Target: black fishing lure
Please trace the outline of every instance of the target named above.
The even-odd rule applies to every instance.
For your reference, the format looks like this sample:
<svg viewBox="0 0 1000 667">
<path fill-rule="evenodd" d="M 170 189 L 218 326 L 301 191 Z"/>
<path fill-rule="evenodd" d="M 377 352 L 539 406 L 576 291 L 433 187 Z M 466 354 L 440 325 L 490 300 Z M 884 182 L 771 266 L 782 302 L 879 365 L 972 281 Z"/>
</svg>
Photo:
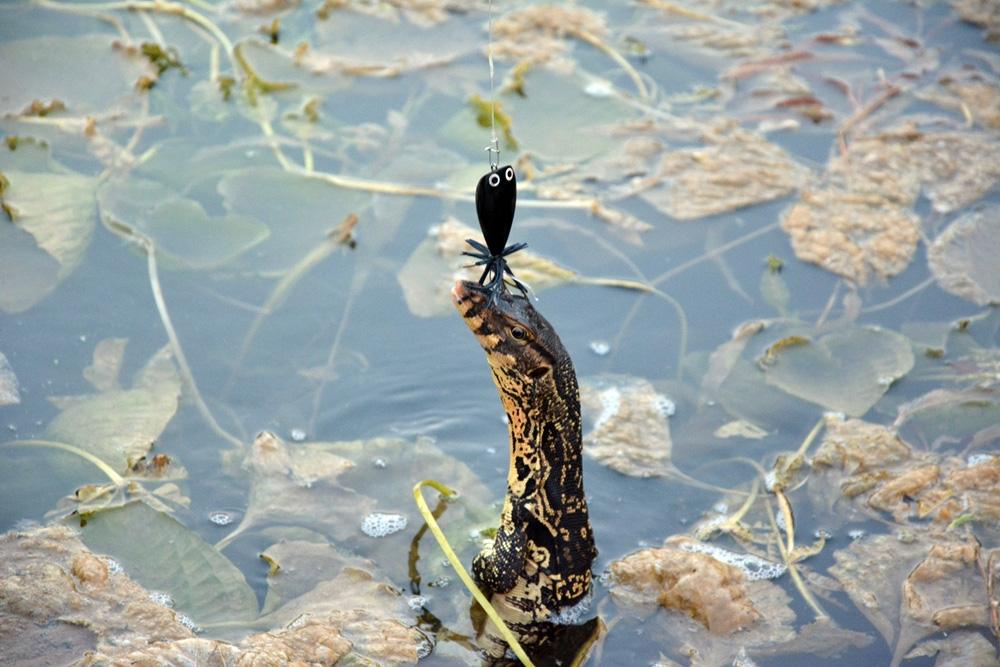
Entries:
<svg viewBox="0 0 1000 667">
<path fill-rule="evenodd" d="M 511 165 L 492 170 L 481 178 L 477 186 L 475 199 L 477 214 L 486 245 L 467 238 L 467 243 L 477 251 L 462 253 L 477 260 L 472 266 L 486 265 L 479 281 L 492 295 L 498 294 L 505 287 L 504 276 L 509 276 L 512 282 L 523 294 L 527 294 L 526 288 L 514 275 L 507 262 L 506 257 L 526 247 L 526 243 L 506 245 L 512 225 L 516 204 L 516 175 Z"/>
</svg>

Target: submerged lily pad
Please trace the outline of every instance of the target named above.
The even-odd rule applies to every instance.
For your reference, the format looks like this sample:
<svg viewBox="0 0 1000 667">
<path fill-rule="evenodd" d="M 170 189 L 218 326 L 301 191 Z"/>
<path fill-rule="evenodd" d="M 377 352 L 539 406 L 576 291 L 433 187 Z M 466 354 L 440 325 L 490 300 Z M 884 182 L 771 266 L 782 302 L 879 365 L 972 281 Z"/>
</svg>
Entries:
<svg viewBox="0 0 1000 667">
<path fill-rule="evenodd" d="M 257 598 L 241 573 L 228 559 L 190 530 L 168 515 L 154 510 L 143 502 L 132 502 L 125 506 L 95 513 L 87 518 L 86 525 L 81 528 L 81 539 L 93 551 L 110 555 L 118 561 L 132 577 L 148 589 L 167 593 L 173 601 L 174 607 L 200 624 L 227 621 L 248 621 L 257 615 Z"/>
<path fill-rule="evenodd" d="M 443 526 L 457 551 L 469 545 L 469 531 L 483 528 L 495 519 L 489 506 L 493 499 L 490 493 L 464 464 L 446 455 L 425 438 L 412 443 L 397 439 L 372 439 L 368 441 L 287 443 L 266 431 L 257 437 L 244 464 L 252 474 L 250 501 L 242 523 L 220 544 L 226 545 L 245 531 L 270 525 L 287 527 L 294 526 L 316 530 L 329 537 L 333 543 L 374 559 L 396 581 L 408 578 L 407 556 L 402 545 L 408 544 L 424 523 L 413 503 L 411 492 L 414 484 L 424 478 L 428 469 L 462 493 L 462 498 L 451 504 Z M 362 531 L 362 519 L 374 510 L 395 512 L 407 519 L 407 529 L 380 539 L 373 539 Z M 423 548 L 427 550 L 437 549 L 428 535 Z M 440 574 L 439 568 L 427 566 L 428 574 Z"/>
<path fill-rule="evenodd" d="M 137 97 L 136 83 L 143 75 L 155 80 L 156 70 L 148 60 L 137 53 L 114 47 L 114 37 L 108 34 L 91 34 L 74 36 L 48 36 L 0 43 L 0 60 L 4 65 L 0 70 L 0 115 L 21 113 L 35 101 L 61 101 L 69 113 L 81 115 L 104 111 L 130 98 Z"/>
<path fill-rule="evenodd" d="M 102 216 L 107 220 L 123 223 L 142 232 L 152 240 L 158 252 L 164 255 L 171 264 L 184 268 L 199 269 L 212 268 L 226 263 L 262 242 L 269 236 L 270 230 L 266 225 L 249 216 L 231 215 L 219 218 L 210 218 L 198 202 L 178 195 L 157 182 L 133 178 L 111 182 L 102 188 L 98 196 Z"/>
<path fill-rule="evenodd" d="M 365 205 L 370 199 L 368 195 L 344 190 L 304 174 L 286 172 L 280 169 L 254 168 L 230 172 L 219 181 L 218 190 L 230 215 L 272 221 L 276 231 L 255 249 L 252 260 L 254 271 L 286 270 L 293 266 L 321 243 L 327 243 L 327 234 L 349 214 Z"/>
<path fill-rule="evenodd" d="M 913 367 L 914 359 L 909 341 L 899 334 L 876 327 L 856 327 L 822 336 L 804 345 L 785 347 L 774 352 L 774 362 L 764 364 L 763 370 L 767 383 L 778 387 L 790 394 L 818 404 L 828 409 L 859 416 L 868 411 L 896 380 L 904 376 Z"/>
<path fill-rule="evenodd" d="M 943 289 L 981 305 L 1000 304 L 1000 216 L 1000 207 L 994 206 L 982 210 L 969 213 L 955 220 L 928 248 L 928 262 L 935 277 Z"/>
<path fill-rule="evenodd" d="M 925 636 L 966 626 L 986 623 L 985 584 L 978 566 L 979 550 L 977 542 L 943 534 L 927 535 L 903 540 L 885 534 L 853 541 L 849 546 L 834 553 L 836 564 L 830 569 L 861 613 L 874 625 L 893 649 L 894 664 L 898 664 L 914 643 Z"/>
<path fill-rule="evenodd" d="M 94 231 L 94 192 L 96 179 L 72 173 L 55 173 L 10 171 L 5 173 L 9 185 L 0 197 L 14 218 L 12 227 L 7 220 L 0 220 L 0 281 L 4 286 L 0 293 L 0 310 L 15 313 L 26 311 L 46 297 L 57 285 L 74 271 L 82 260 Z"/>
<path fill-rule="evenodd" d="M 137 375 L 131 390 L 111 389 L 102 393 L 57 399 L 62 411 L 50 424 L 46 431 L 48 438 L 73 445 L 93 454 L 118 471 L 123 473 L 130 464 L 145 455 L 153 445 L 177 411 L 181 385 L 169 348 L 165 347 L 158 352 Z"/>
</svg>

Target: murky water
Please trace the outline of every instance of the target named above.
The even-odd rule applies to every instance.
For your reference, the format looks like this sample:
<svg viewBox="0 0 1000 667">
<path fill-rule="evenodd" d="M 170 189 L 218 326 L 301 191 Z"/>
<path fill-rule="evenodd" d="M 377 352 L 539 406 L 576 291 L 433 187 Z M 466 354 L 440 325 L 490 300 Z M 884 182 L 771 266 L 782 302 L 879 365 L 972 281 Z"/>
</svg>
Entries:
<svg viewBox="0 0 1000 667">
<path fill-rule="evenodd" d="M 306 442 L 432 438 L 439 450 L 468 466 L 497 501 L 506 482 L 506 424 L 481 351 L 454 312 L 418 317 L 404 294 L 402 267 L 448 215 L 475 227 L 471 189 L 484 168 L 488 130 L 478 126 L 468 96 L 488 93 L 483 5 L 456 3 L 408 14 L 395 2 L 318 20 L 313 2 L 275 13 L 189 2 L 204 24 L 159 12 L 124 12 L 125 2 L 101 7 L 14 2 L 0 8 L 0 132 L 17 148 L 0 147 L 0 169 L 9 179 L 15 226 L 0 233 L 0 346 L 20 384 L 20 404 L 0 405 L 2 441 L 60 442 L 76 432 L 78 450 L 94 440 L 64 425 L 69 404 L 51 398 L 137 389 L 132 377 L 169 341 L 167 318 L 191 373 L 180 370 L 180 403 L 160 427 L 149 426 L 120 402 L 71 425 L 115 442 L 145 437 L 187 470 L 177 487 L 187 503 L 165 503 L 179 522 L 210 544 L 226 538 L 253 504 L 252 469 L 243 459 L 258 432 L 271 430 L 293 450 Z M 917 358 L 855 416 L 890 426 L 901 406 L 935 389 L 957 386 L 942 375 L 968 373 L 966 352 L 974 347 L 997 359 L 997 312 L 940 288 L 928 267 L 927 245 L 968 210 L 999 211 L 997 125 L 979 114 L 997 103 L 1000 50 L 944 3 L 846 3 L 804 13 L 756 2 L 757 12 L 728 11 L 730 3 L 690 2 L 685 15 L 644 5 L 586 3 L 604 19 L 598 42 L 622 56 L 627 69 L 572 31 L 525 43 L 498 58 L 498 88 L 506 84 L 515 63 L 545 49 L 566 61 L 531 66 L 524 96 L 500 94 L 521 147 L 504 149 L 504 160 L 518 163 L 522 188 L 511 240 L 586 278 L 625 278 L 668 295 L 578 282 L 538 290 L 536 306 L 556 327 L 584 384 L 601 373 L 645 378 L 677 407 L 669 422 L 674 466 L 702 482 L 745 491 L 757 474 L 740 457 L 770 469 L 778 452 L 794 452 L 832 402 L 787 382 L 754 405 L 754 386 L 733 388 L 744 400 L 721 398 L 704 389 L 711 355 L 746 321 L 769 317 L 779 332 L 805 326 L 814 334 L 873 325 L 908 336 Z M 829 182 L 842 131 L 849 143 L 909 120 L 931 131 L 976 133 L 983 161 L 959 206 L 937 209 L 926 194 L 934 179 L 917 178 L 924 195 L 893 204 L 918 221 L 912 251 L 894 270 L 857 277 L 800 261 L 780 223 L 807 192 Z M 351 489 L 374 504 L 334 496 L 352 536 L 340 539 L 304 510 L 296 521 L 261 520 L 224 546 L 262 604 L 268 591 L 268 566 L 257 554 L 299 529 L 371 558 L 405 592 L 409 543 L 422 523 L 408 498 L 412 474 L 458 485 L 432 465 L 395 457 L 392 451 L 358 455 Z M 631 478 L 587 457 L 584 469 L 601 570 L 628 553 L 690 530 L 722 497 L 673 477 Z M 0 530 L 48 521 L 60 500 L 83 485 L 107 482 L 97 467 L 74 453 L 37 445 L 0 448 Z M 755 154 L 738 153 L 704 194 L 697 173 L 660 172 L 660 153 L 708 145 L 706 127 L 725 118 L 760 134 L 783 153 L 790 185 L 772 195 L 752 194 Z M 679 641 L 661 630 L 666 610 L 644 623 L 615 606 L 599 583 L 594 608 L 614 624 L 602 647 L 600 665 L 654 664 L 661 654 L 681 661 Z M 759 664 L 889 664 L 893 650 L 835 585 L 821 602 L 840 626 L 872 637 L 867 647 L 844 646 L 841 657 L 816 657 L 810 649 L 748 653 Z M 971 381 L 988 394 L 982 414 L 958 416 L 958 430 L 910 423 L 900 431 L 918 450 L 961 453 L 997 416 L 996 378 Z M 824 574 L 853 530 L 888 531 L 868 514 L 834 526 L 803 495 L 795 526 L 800 537 L 830 529 L 833 539 L 803 566 Z M 962 73 L 993 88 L 984 108 L 961 100 L 950 107 L 920 94 Z M 457 580 L 424 593 L 429 612 L 459 627 L 467 595 Z M 660 142 L 645 166 L 596 167 L 635 135 Z M 99 340 L 129 340 L 111 378 L 83 377 Z M 368 511 L 404 514 L 409 524 L 373 546 L 359 530 Z M 753 422 L 769 434 L 761 440 L 716 437 L 717 428 L 737 418 Z M 737 46 L 705 45 L 672 30 L 678 26 L 738 34 Z M 163 69 L 126 47 L 162 43 L 184 66 Z M 222 33 L 261 79 L 293 87 L 241 86 L 249 72 L 228 58 Z M 649 225 L 644 232 L 589 214 L 593 201 Z M 802 626 L 813 614 L 786 577 L 777 579 Z M 995 518 L 977 516 L 973 525 L 985 548 L 997 546 Z M 941 361 L 923 352 L 942 346 L 967 317 L 970 345 L 949 340 Z M 81 242 L 43 241 L 53 216 Z M 352 212 L 354 248 L 327 237 Z M 681 207 L 698 198 L 719 202 L 719 210 L 687 217 Z M 419 274 L 448 288 L 452 274 L 442 261 Z M 160 249 L 154 282 L 140 235 Z M 429 535 L 420 544 L 422 563 L 441 561 Z M 780 100 L 808 98 L 819 122 Z M 424 664 L 460 664 L 457 653 L 437 651 Z M 798 51 L 811 57 L 777 67 L 774 56 Z M 278 45 L 257 30 L 279 17 Z M 724 203 L 736 188 L 749 198 L 744 206 Z M 64 107 L 27 113 L 33 100 Z M 237 79 L 225 100 L 219 76 Z M 640 96 L 630 70 L 654 92 Z M 899 89 L 882 104 L 872 104 L 890 85 Z M 586 203 L 546 209 L 556 198 Z M 471 542 L 459 546 L 467 563 L 476 549 Z M 496 3 L 499 16 L 525 8 Z M 996 436 L 976 446 L 996 454 Z M 744 76 L 736 68 L 754 65 L 763 73 Z M 660 192 L 690 175 L 680 192 Z M 768 270 L 768 256 L 781 259 L 780 272 Z M 105 461 L 122 474 L 127 461 Z"/>
</svg>

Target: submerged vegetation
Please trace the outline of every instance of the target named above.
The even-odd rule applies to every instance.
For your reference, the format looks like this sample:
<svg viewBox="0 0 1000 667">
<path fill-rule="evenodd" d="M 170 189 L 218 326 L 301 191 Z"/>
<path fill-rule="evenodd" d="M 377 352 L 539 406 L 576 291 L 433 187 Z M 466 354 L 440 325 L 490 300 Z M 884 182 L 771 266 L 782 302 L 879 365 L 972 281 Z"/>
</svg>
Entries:
<svg viewBox="0 0 1000 667">
<path fill-rule="evenodd" d="M 8 435 L 0 448 L 0 617 L 0 643 L 14 660 L 75 663 L 240 661 L 258 664 L 477 664 L 467 595 L 427 532 L 430 513 L 466 565 L 493 533 L 506 463 L 506 434 L 482 360 L 453 314 L 448 293 L 456 277 L 476 278 L 460 257 L 473 215 L 473 188 L 484 171 L 491 111 L 520 182 L 514 239 L 531 245 L 509 261 L 559 331 L 580 372 L 589 501 L 602 574 L 590 611 L 604 622 L 588 664 L 997 664 L 1000 610 L 1000 12 L 989 0 L 889 3 L 692 0 L 554 4 L 494 2 L 492 51 L 498 74 L 494 108 L 487 77 L 488 3 L 469 0 L 312 1 L 20 0 L 0 7 L 0 422 Z M 429 476 L 456 490 L 419 512 L 413 486 Z"/>
</svg>

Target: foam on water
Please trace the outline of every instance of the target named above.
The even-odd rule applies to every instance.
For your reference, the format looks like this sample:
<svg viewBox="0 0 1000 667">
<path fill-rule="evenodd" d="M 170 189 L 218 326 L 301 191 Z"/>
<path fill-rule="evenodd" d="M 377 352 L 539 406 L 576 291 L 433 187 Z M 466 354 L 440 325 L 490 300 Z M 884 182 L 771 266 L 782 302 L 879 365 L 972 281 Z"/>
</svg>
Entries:
<svg viewBox="0 0 1000 667">
<path fill-rule="evenodd" d="M 361 530 L 370 537 L 378 538 L 387 536 L 405 529 L 407 525 L 407 517 L 401 514 L 374 512 L 367 515 L 363 520 L 361 526 Z"/>
<path fill-rule="evenodd" d="M 592 601 L 592 596 L 589 592 L 581 601 L 570 607 L 563 608 L 554 613 L 549 617 L 548 622 L 558 625 L 574 625 L 580 622 L 582 618 L 590 609 Z"/>
<path fill-rule="evenodd" d="M 996 455 L 985 453 L 970 454 L 967 459 L 967 467 L 973 467 L 986 463 L 992 460 Z"/>
<path fill-rule="evenodd" d="M 703 553 L 731 566 L 736 567 L 743 571 L 749 581 L 753 581 L 769 579 L 775 579 L 783 575 L 787 569 L 784 564 L 766 560 L 750 554 L 740 554 L 726 550 L 716 546 L 697 542 L 683 542 L 678 546 L 683 550 L 696 553 Z"/>
<path fill-rule="evenodd" d="M 593 428 L 594 430 L 598 429 L 619 411 L 621 404 L 621 394 L 617 387 L 610 387 L 600 392 L 600 399 L 602 407 L 601 411 L 595 421 Z"/>
<path fill-rule="evenodd" d="M 174 605 L 174 600 L 168 593 L 156 591 L 151 591 L 149 594 L 149 599 L 155 603 L 172 609 Z"/>
</svg>

